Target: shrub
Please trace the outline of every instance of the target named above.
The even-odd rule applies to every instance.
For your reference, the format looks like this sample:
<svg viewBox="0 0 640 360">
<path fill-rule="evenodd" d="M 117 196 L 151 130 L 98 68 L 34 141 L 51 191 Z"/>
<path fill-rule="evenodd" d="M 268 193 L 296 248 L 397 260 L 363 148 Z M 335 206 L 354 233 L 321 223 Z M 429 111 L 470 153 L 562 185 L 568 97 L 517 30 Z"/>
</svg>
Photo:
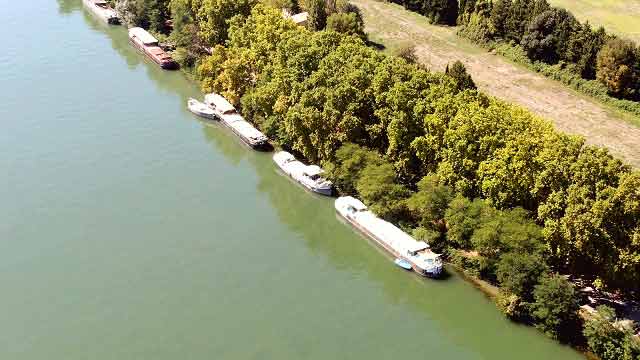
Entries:
<svg viewBox="0 0 640 360">
<path fill-rule="evenodd" d="M 544 276 L 534 290 L 534 301 L 531 305 L 531 314 L 535 320 L 537 327 L 550 337 L 557 338 L 562 338 L 567 335 L 567 330 L 574 326 L 577 319 L 576 313 L 578 308 L 578 304 L 574 286 L 561 275 L 552 275 Z"/>
<path fill-rule="evenodd" d="M 498 263 L 496 271 L 497 280 L 502 288 L 507 292 L 513 294 L 526 301 L 531 301 L 533 288 L 538 282 L 542 274 L 546 273 L 548 269 L 544 259 L 538 254 L 533 254 L 525 252 L 511 252 L 502 256 Z"/>
</svg>

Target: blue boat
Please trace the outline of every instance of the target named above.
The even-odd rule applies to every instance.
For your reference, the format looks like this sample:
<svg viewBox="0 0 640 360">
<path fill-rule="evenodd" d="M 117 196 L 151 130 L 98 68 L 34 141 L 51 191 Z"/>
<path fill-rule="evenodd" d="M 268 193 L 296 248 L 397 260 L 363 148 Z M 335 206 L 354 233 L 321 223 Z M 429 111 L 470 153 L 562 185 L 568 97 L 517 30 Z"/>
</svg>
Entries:
<svg viewBox="0 0 640 360">
<path fill-rule="evenodd" d="M 395 259 L 394 263 L 400 267 L 406 270 L 412 270 L 412 268 L 411 263 L 404 259 L 398 258 L 396 259 Z"/>
</svg>

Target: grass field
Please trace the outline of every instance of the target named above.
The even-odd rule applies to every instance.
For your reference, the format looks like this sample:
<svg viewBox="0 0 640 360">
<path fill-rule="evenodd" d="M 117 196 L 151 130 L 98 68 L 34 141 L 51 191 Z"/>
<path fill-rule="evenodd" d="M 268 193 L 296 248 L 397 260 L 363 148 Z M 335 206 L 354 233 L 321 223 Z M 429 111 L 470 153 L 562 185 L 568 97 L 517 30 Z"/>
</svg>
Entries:
<svg viewBox="0 0 640 360">
<path fill-rule="evenodd" d="M 581 21 L 589 21 L 592 25 L 604 26 L 608 31 L 633 40 L 640 44 L 640 0 L 548 0 L 551 5 L 568 9 Z"/>
<path fill-rule="evenodd" d="M 589 143 L 609 148 L 614 153 L 636 167 L 640 167 L 640 119 L 631 115 L 614 110 L 588 97 L 579 94 L 560 83 L 546 78 L 496 55 L 491 54 L 456 35 L 456 28 L 451 28 L 431 25 L 425 17 L 408 11 L 397 5 L 375 0 L 350 0 L 361 9 L 370 39 L 386 47 L 386 51 L 392 52 L 399 47 L 407 44 L 415 47 L 419 60 L 433 70 L 442 71 L 448 63 L 458 60 L 463 61 L 479 88 L 487 93 L 510 102 L 518 104 L 553 122 L 559 130 L 584 136 Z"/>
</svg>

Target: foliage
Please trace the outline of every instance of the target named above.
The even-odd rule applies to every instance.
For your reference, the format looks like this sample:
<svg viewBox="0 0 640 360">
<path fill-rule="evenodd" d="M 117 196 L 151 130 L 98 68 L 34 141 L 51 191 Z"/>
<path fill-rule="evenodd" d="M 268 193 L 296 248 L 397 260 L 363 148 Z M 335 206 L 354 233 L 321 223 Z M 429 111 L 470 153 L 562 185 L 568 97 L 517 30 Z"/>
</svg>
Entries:
<svg viewBox="0 0 640 360">
<path fill-rule="evenodd" d="M 544 258 L 538 254 L 534 254 L 523 252 L 509 252 L 501 257 L 497 266 L 496 273 L 498 282 L 503 290 L 509 293 L 517 296 L 525 301 L 532 301 L 532 292 L 534 285 L 538 283 L 540 276 L 545 273 L 548 269 Z"/>
<path fill-rule="evenodd" d="M 526 318 L 527 314 L 526 303 L 517 295 L 503 291 L 500 291 L 497 296 L 495 300 L 497 306 L 500 311 L 509 318 L 514 320 L 518 320 Z"/>
<path fill-rule="evenodd" d="M 396 175 L 393 166 L 388 163 L 383 163 L 379 165 L 373 164 L 367 165 L 362 171 L 356 185 L 356 189 L 361 198 L 369 207 L 373 212 L 385 219 L 396 222 L 402 218 L 404 211 L 404 200 L 408 197 L 410 193 L 407 188 L 396 182 Z"/>
<path fill-rule="evenodd" d="M 640 89 L 638 82 L 640 79 L 640 52 L 631 40 L 612 39 L 605 44 L 597 55 L 597 77 L 608 89 L 611 94 L 615 96 L 627 98 L 637 98 L 637 94 Z"/>
<path fill-rule="evenodd" d="M 392 2 L 399 4 L 412 11 L 417 12 L 428 17 L 432 23 L 450 25 L 455 25 L 458 14 L 458 0 L 392 0 Z"/>
<path fill-rule="evenodd" d="M 532 62 L 521 47 L 508 44 L 500 44 L 495 46 L 494 50 L 499 54 L 536 72 L 538 72 L 554 80 L 559 81 L 584 94 L 595 98 L 604 103 L 624 111 L 628 111 L 634 115 L 640 116 L 640 103 L 628 100 L 614 98 L 610 96 L 607 87 L 599 81 L 586 79 L 577 74 L 576 70 L 572 68 L 563 62 L 553 65 L 549 65 L 538 61 Z M 590 67 L 592 74 L 590 77 L 595 77 L 595 61 L 592 61 Z"/>
<path fill-rule="evenodd" d="M 447 64 L 445 71 L 445 73 L 453 78 L 456 84 L 458 91 L 468 90 L 475 90 L 476 86 L 471 76 L 467 73 L 466 68 L 461 61 L 456 61 L 450 66 Z"/>
<path fill-rule="evenodd" d="M 233 16 L 245 16 L 249 14 L 252 8 L 257 2 L 257 0 L 195 0 L 192 4 L 195 14 L 195 19 L 199 30 L 198 34 L 204 44 L 210 46 L 222 44 L 227 40 L 227 23 Z"/>
<path fill-rule="evenodd" d="M 414 64 L 418 62 L 418 58 L 416 52 L 415 46 L 406 44 L 408 45 L 405 45 L 399 47 L 399 48 L 394 51 L 394 55 L 398 57 L 403 59 L 409 63 L 410 63 Z"/>
<path fill-rule="evenodd" d="M 326 164 L 325 168 L 329 177 L 333 180 L 334 184 L 341 193 L 346 194 L 356 194 L 356 184 L 361 177 L 362 171 L 368 166 L 379 166 L 383 164 L 382 160 L 375 152 L 354 144 L 346 144 L 336 151 L 334 162 Z"/>
<path fill-rule="evenodd" d="M 313 31 L 319 31 L 324 29 L 327 24 L 327 15 L 325 7 L 325 0 L 305 0 L 303 7 L 308 13 L 307 28 Z"/>
<path fill-rule="evenodd" d="M 481 266 L 479 257 L 475 256 L 469 256 L 462 251 L 453 248 L 449 248 L 447 252 L 448 254 L 448 261 L 456 267 L 456 268 L 461 269 L 467 274 L 471 276 L 478 277 L 480 276 L 480 268 Z"/>
<path fill-rule="evenodd" d="M 449 204 L 453 198 L 453 192 L 451 188 L 441 183 L 437 176 L 431 175 L 423 178 L 418 184 L 418 191 L 412 194 L 407 201 L 407 207 L 411 212 L 413 217 L 420 226 L 443 233 L 447 230 L 444 221 L 445 213 Z"/>
<path fill-rule="evenodd" d="M 329 16 L 327 20 L 327 30 L 335 31 L 349 35 L 356 35 L 364 38 L 364 24 L 357 14 L 353 12 L 348 12 L 346 13 L 335 13 Z"/>
<path fill-rule="evenodd" d="M 116 10 L 120 14 L 122 14 L 124 22 L 131 26 L 136 26 L 148 28 L 155 32 L 166 32 L 165 22 L 169 17 L 168 0 L 119 0 L 116 4 Z"/>
<path fill-rule="evenodd" d="M 615 320 L 615 312 L 612 308 L 605 306 L 599 306 L 596 313 L 591 315 L 589 319 L 585 322 L 583 332 L 590 350 L 603 360 L 616 360 L 620 359 L 629 360 L 637 359 L 640 354 L 640 348 L 638 343 L 633 339 L 633 335 L 629 330 L 617 328 L 614 324 Z"/>
<path fill-rule="evenodd" d="M 550 7 L 546 0 L 498 0 L 493 2 L 474 2 L 474 6 L 464 5 L 460 10 L 465 12 L 458 15 L 458 21 L 462 27 L 459 34 L 481 45 L 490 45 L 495 44 L 509 46 L 518 45 L 524 50 L 525 58 L 517 61 L 523 64 L 541 62 L 534 66 L 536 71 L 542 72 L 544 65 L 560 65 L 563 74 L 552 73 L 550 76 L 599 99 L 623 109 L 634 109 L 634 103 L 618 103 L 607 95 L 620 99 L 640 101 L 638 82 L 640 75 L 640 49 L 633 43 L 607 34 L 603 28 L 593 29 L 588 22 L 579 23 L 572 14 L 564 9 Z M 602 95 L 596 85 L 588 81 L 596 79 L 608 89 L 608 94 Z M 640 106 L 635 112 L 640 114 Z"/>
<path fill-rule="evenodd" d="M 541 282 L 535 286 L 534 293 L 534 301 L 531 305 L 531 313 L 536 322 L 536 326 L 551 337 L 556 338 L 560 335 L 567 334 L 566 328 L 573 326 L 576 321 L 576 313 L 578 306 L 576 295 L 573 285 L 563 277 L 559 275 L 549 275 L 542 278 Z"/>
</svg>

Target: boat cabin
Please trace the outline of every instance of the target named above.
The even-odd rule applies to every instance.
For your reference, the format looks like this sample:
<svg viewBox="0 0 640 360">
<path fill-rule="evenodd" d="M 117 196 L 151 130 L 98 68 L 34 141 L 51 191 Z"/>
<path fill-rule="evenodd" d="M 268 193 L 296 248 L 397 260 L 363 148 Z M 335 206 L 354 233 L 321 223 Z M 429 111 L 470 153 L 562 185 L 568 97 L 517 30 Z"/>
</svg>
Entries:
<svg viewBox="0 0 640 360">
<path fill-rule="evenodd" d="M 145 46 L 158 46 L 158 40 L 145 30 L 138 27 L 133 28 L 129 29 L 129 36 L 133 39 L 138 41 Z"/>
<path fill-rule="evenodd" d="M 315 180 L 319 179 L 324 172 L 319 166 L 315 165 L 308 165 L 310 166 L 306 166 L 304 172 L 303 170 L 303 174 L 313 180 Z"/>
<path fill-rule="evenodd" d="M 234 106 L 229 102 L 221 95 L 214 93 L 205 95 L 205 103 L 209 106 L 214 108 L 221 114 L 232 114 L 237 112 Z"/>
</svg>

